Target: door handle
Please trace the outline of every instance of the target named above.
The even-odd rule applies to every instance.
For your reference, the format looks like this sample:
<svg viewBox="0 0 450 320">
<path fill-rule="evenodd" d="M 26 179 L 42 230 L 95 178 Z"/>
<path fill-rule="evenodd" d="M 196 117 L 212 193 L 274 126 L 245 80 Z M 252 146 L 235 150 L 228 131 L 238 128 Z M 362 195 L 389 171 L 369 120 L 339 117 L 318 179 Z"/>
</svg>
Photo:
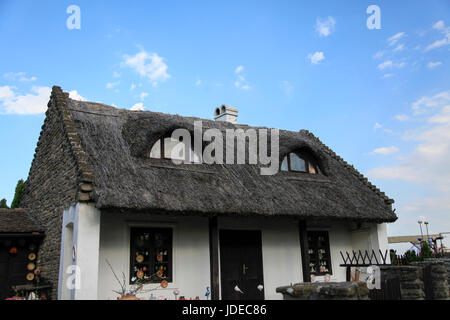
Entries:
<svg viewBox="0 0 450 320">
<path fill-rule="evenodd" d="M 248 270 L 248 268 L 244 263 L 242 267 L 243 275 L 246 275 L 246 270 Z"/>
</svg>

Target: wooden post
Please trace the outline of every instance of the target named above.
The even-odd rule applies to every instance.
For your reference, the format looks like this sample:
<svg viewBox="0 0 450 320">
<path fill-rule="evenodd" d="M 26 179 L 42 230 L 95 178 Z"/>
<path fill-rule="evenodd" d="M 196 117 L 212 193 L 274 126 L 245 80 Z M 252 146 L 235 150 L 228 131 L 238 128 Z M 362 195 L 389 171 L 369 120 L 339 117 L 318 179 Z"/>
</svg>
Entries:
<svg viewBox="0 0 450 320">
<path fill-rule="evenodd" d="M 306 221 L 300 219 L 299 223 L 299 227 L 300 245 L 302 265 L 303 277 L 303 282 L 311 282 L 310 265 L 309 252 L 308 254 L 309 249 L 308 245 L 307 228 Z"/>
<path fill-rule="evenodd" d="M 211 300 L 219 300 L 219 260 L 218 251 L 219 247 L 218 228 L 218 221 L 217 217 L 209 217 L 209 240 L 210 262 L 210 274 L 211 296 Z"/>
<path fill-rule="evenodd" d="M 346 281 L 349 282 L 351 281 L 351 266 L 347 266 L 346 269 Z"/>
</svg>

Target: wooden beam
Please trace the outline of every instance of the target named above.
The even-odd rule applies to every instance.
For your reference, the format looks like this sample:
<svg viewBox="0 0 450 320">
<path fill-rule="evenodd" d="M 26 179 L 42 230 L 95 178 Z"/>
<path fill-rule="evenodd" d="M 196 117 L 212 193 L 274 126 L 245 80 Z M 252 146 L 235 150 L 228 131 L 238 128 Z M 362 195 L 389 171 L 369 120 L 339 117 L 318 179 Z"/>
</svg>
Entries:
<svg viewBox="0 0 450 320">
<path fill-rule="evenodd" d="M 421 238 L 425 241 L 427 240 L 427 235 L 424 234 L 423 236 L 419 235 L 407 236 L 396 236 L 388 237 L 388 243 L 410 243 L 408 242 L 415 243 L 419 243 L 418 239 Z M 431 235 L 430 235 L 433 240 L 436 239 L 441 239 L 443 238 L 441 234 L 433 234 Z"/>
<path fill-rule="evenodd" d="M 299 223 L 299 227 L 300 245 L 302 265 L 303 278 L 303 282 L 311 282 L 310 265 L 309 267 L 310 262 L 309 255 L 308 250 L 309 252 L 307 233 L 307 226 L 306 221 L 300 219 Z"/>
<path fill-rule="evenodd" d="M 219 256 L 218 252 L 219 248 L 218 225 L 218 221 L 217 217 L 209 217 L 209 240 L 210 262 L 210 270 L 211 300 L 219 300 Z"/>
</svg>

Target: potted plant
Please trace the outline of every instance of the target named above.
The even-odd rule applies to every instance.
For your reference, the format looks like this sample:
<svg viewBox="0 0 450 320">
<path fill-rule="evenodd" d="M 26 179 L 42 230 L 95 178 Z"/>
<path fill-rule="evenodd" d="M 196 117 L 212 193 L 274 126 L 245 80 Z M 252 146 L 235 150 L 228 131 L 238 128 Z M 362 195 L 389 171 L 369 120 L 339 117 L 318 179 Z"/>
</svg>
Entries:
<svg viewBox="0 0 450 320">
<path fill-rule="evenodd" d="M 136 281 L 135 285 L 131 286 L 131 288 L 127 290 L 126 281 L 126 276 L 122 271 L 122 282 L 119 278 L 112 267 L 108 260 L 106 261 L 112 272 L 120 287 L 120 290 L 114 290 L 112 291 L 120 295 L 116 300 L 142 300 L 136 296 L 139 293 L 144 293 L 161 289 L 167 289 L 167 281 L 163 280 L 158 286 L 149 289 L 143 290 L 144 284 L 149 282 L 152 279 L 159 278 L 156 273 L 152 275 L 146 280 L 142 279 Z"/>
</svg>

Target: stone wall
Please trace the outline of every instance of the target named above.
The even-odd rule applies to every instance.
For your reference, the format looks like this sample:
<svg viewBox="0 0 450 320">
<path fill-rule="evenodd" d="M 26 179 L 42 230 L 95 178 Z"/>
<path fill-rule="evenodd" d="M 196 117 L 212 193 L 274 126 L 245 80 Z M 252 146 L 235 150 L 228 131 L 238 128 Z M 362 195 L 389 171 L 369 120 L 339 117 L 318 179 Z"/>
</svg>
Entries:
<svg viewBox="0 0 450 320">
<path fill-rule="evenodd" d="M 400 285 L 401 300 L 424 300 L 425 298 L 424 284 L 422 280 L 422 271 L 420 267 L 416 266 L 380 266 L 381 275 L 381 279 L 390 279 L 395 278 L 399 279 Z"/>
<path fill-rule="evenodd" d="M 283 296 L 284 300 L 369 300 L 369 290 L 365 282 L 322 282 L 320 283 L 301 283 L 290 286 L 277 287 L 276 292 L 281 293 Z"/>
<path fill-rule="evenodd" d="M 79 177 L 79 170 L 73 154 L 72 146 L 68 138 L 67 131 L 63 118 L 63 111 L 59 105 L 64 102 L 65 97 L 60 88 L 54 88 L 48 108 L 27 181 L 21 204 L 44 228 L 46 236 L 39 250 L 38 259 L 42 277 L 52 283 L 52 299 L 56 298 L 57 294 L 59 267 L 62 219 L 63 210 L 76 203 Z"/>
<path fill-rule="evenodd" d="M 425 293 L 426 299 L 433 300 L 446 300 L 449 298 L 449 294 L 448 275 L 447 271 L 448 265 L 443 261 L 436 259 L 430 259 L 422 262 L 418 262 L 412 263 L 422 269 L 421 270 L 421 278 L 424 283 L 425 289 Z"/>
</svg>

